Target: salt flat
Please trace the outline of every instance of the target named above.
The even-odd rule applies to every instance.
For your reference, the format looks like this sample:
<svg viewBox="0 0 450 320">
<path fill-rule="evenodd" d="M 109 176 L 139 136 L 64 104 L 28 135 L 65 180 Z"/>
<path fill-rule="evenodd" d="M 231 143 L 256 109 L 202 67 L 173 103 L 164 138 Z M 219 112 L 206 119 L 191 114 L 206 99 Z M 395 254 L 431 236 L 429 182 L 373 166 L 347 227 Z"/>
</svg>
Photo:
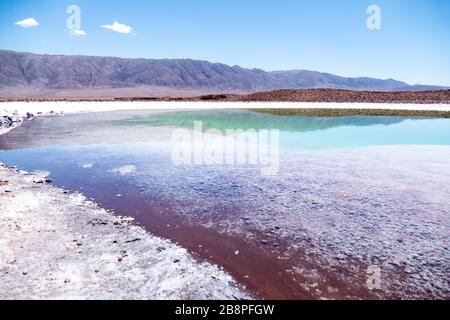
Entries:
<svg viewBox="0 0 450 320">
<path fill-rule="evenodd" d="M 435 111 L 450 111 L 450 105 L 446 104 L 393 104 L 371 103 L 315 103 L 293 102 L 158 102 L 137 101 L 127 102 L 123 101 L 107 102 L 77 102 L 58 101 L 54 102 L 6 102 L 0 103 L 0 110 L 5 110 L 9 112 L 15 111 L 22 115 L 28 112 L 39 112 L 48 113 L 52 111 L 56 112 L 73 113 L 99 112 L 106 111 L 129 110 L 166 110 L 170 109 L 175 110 L 192 109 L 196 110 L 205 109 L 235 109 L 250 108 L 254 109 L 271 108 L 277 108 L 286 109 L 290 108 L 309 109 L 370 109 L 393 110 L 412 110 Z"/>
</svg>

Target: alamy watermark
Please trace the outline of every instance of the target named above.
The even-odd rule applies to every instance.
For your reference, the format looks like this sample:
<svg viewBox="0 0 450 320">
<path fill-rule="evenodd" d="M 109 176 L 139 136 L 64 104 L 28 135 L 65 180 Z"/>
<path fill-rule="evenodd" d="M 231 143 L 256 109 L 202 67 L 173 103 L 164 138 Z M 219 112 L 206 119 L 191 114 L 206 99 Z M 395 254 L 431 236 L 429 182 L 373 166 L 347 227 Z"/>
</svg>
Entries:
<svg viewBox="0 0 450 320">
<path fill-rule="evenodd" d="M 86 32 L 82 30 L 81 25 L 81 10 L 79 6 L 75 5 L 71 5 L 67 7 L 66 12 L 69 16 L 66 21 L 66 25 L 70 35 L 77 36 L 85 36 Z"/>
<path fill-rule="evenodd" d="M 381 21 L 381 8 L 377 5 L 371 5 L 367 8 L 366 12 L 369 16 L 367 19 L 366 24 L 368 29 L 371 30 L 381 30 L 382 26 Z"/>
<path fill-rule="evenodd" d="M 194 130 L 190 130 L 181 128 L 174 130 L 171 138 L 172 148 L 171 156 L 172 162 L 176 165 L 247 165 L 259 166 L 262 175 L 269 176 L 278 174 L 279 170 L 279 158 L 280 154 L 279 145 L 279 129 L 265 129 L 261 130 L 249 129 L 245 130 L 241 129 L 227 129 L 223 132 L 217 129 L 213 129 L 203 130 L 203 122 L 197 120 L 194 124 Z"/>
</svg>

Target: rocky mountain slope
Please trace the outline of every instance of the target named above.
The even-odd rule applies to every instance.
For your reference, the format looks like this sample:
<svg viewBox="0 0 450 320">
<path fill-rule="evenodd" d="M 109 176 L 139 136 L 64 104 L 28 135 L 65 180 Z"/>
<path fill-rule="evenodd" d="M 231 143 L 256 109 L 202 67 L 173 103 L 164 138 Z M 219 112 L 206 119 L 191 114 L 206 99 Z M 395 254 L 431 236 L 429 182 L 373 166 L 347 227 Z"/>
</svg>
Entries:
<svg viewBox="0 0 450 320">
<path fill-rule="evenodd" d="M 247 69 L 237 66 L 229 66 L 224 64 L 186 59 L 128 59 L 109 57 L 44 55 L 0 50 L 0 87 L 4 93 L 5 88 L 22 92 L 26 94 L 27 90 L 50 90 L 124 88 L 143 87 L 168 88 L 174 88 L 182 90 L 208 90 L 218 92 L 252 92 L 288 88 L 292 89 L 323 88 L 351 89 L 356 90 L 417 91 L 439 89 L 443 88 L 431 86 L 411 86 L 403 82 L 391 79 L 385 80 L 369 78 L 347 78 L 325 73 L 300 70 L 268 72 L 258 69 Z"/>
</svg>

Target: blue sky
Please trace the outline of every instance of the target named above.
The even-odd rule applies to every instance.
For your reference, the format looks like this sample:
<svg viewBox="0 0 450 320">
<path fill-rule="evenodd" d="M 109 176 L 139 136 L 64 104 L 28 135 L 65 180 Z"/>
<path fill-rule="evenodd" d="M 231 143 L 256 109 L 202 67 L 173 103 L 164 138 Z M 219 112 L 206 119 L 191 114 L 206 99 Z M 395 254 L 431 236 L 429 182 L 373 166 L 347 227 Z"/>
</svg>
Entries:
<svg viewBox="0 0 450 320">
<path fill-rule="evenodd" d="M 229 0 L 75 0 L 71 1 L 41 0 L 0 0 L 0 48 L 5 49 L 38 53 L 98 55 L 128 57 L 161 58 L 189 58 L 269 70 L 303 69 L 314 70 L 348 76 L 367 76 L 381 78 L 393 78 L 411 83 L 450 85 L 450 1 L 444 0 Z M 81 8 L 81 27 L 87 36 L 72 36 L 66 28 L 66 8 L 73 3 Z M 381 10 L 382 30 L 369 30 L 366 25 L 368 5 L 377 4 Z M 99 26 L 110 25 L 115 21 L 131 27 L 133 31 L 127 34 L 115 32 Z M 35 18 L 40 24 L 36 27 L 24 28 L 14 23 L 27 18 Z"/>
</svg>

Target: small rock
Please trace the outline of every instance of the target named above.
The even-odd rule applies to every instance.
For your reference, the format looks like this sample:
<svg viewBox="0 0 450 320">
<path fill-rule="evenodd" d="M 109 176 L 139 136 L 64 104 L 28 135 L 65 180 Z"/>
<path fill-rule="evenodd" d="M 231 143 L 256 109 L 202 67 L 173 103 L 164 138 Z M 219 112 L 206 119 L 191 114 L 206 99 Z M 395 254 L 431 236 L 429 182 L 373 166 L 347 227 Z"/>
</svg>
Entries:
<svg viewBox="0 0 450 320">
<path fill-rule="evenodd" d="M 130 225 L 134 223 L 134 218 L 128 217 L 121 217 L 120 221 L 122 221 L 120 222 L 126 224 Z"/>
<path fill-rule="evenodd" d="M 125 243 L 132 243 L 137 242 L 143 240 L 140 238 L 136 238 L 129 240 L 125 241 Z"/>
<path fill-rule="evenodd" d="M 123 256 L 121 255 L 118 256 L 118 260 L 119 262 L 123 261 Z"/>
<path fill-rule="evenodd" d="M 338 260 L 345 260 L 346 258 L 343 254 L 339 254 L 334 257 Z"/>
<path fill-rule="evenodd" d="M 396 260 L 393 260 L 388 263 L 390 264 L 397 267 L 401 267 L 402 265 L 402 263 L 401 262 Z"/>
<path fill-rule="evenodd" d="M 173 263 L 178 263 L 181 261 L 179 259 L 175 259 L 174 261 L 173 259 Z"/>
<path fill-rule="evenodd" d="M 410 274 L 415 274 L 416 272 L 415 270 L 409 267 L 406 267 L 404 270 L 405 273 Z"/>
<path fill-rule="evenodd" d="M 268 244 L 268 241 L 264 239 L 260 241 L 262 242 L 261 243 L 265 245 Z"/>
</svg>

